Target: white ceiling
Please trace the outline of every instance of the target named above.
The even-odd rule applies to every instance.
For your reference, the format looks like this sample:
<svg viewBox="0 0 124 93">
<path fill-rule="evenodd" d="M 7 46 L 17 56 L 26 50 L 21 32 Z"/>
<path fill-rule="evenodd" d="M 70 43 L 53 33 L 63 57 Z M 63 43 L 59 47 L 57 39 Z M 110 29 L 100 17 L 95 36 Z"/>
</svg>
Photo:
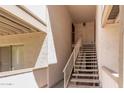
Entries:
<svg viewBox="0 0 124 93">
<path fill-rule="evenodd" d="M 95 20 L 96 10 L 96 6 L 94 5 L 68 5 L 67 7 L 70 13 L 73 20 L 73 22 L 77 23 L 82 22 L 92 21 Z"/>
</svg>

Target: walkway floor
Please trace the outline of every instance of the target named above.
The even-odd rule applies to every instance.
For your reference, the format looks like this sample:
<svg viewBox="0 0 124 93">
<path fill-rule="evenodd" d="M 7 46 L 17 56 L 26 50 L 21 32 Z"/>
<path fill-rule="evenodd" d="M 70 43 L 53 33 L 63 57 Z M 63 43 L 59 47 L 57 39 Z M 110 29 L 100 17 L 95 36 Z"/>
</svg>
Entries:
<svg viewBox="0 0 124 93">
<path fill-rule="evenodd" d="M 52 88 L 64 88 L 64 80 L 61 81 Z"/>
</svg>

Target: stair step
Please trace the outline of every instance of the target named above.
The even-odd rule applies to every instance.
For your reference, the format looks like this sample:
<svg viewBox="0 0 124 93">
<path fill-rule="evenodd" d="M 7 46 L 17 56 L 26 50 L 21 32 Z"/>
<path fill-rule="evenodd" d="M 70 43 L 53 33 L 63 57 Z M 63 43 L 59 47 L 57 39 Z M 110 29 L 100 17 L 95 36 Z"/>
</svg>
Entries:
<svg viewBox="0 0 124 93">
<path fill-rule="evenodd" d="M 94 49 L 85 49 L 83 50 L 79 50 L 82 51 L 97 51 Z"/>
<path fill-rule="evenodd" d="M 84 45 L 81 47 L 87 47 L 85 48 L 90 47 L 95 47 L 95 45 Z"/>
<path fill-rule="evenodd" d="M 93 54 L 91 53 L 96 53 L 96 51 L 81 51 L 78 53 L 89 54 L 87 53 Z"/>
<path fill-rule="evenodd" d="M 96 51 L 81 51 L 79 52 L 85 54 L 90 53 L 96 53 Z"/>
<path fill-rule="evenodd" d="M 96 54 L 97 53 L 93 51 L 91 52 L 92 51 L 87 52 L 89 51 L 85 52 L 83 51 L 82 53 L 81 51 L 78 53 L 83 54 L 92 54 L 92 53 Z"/>
<path fill-rule="evenodd" d="M 86 54 L 79 53 L 78 55 L 79 57 L 82 56 L 87 56 L 85 57 L 90 56 L 98 56 L 95 54 L 88 54 L 90 53 Z"/>
<path fill-rule="evenodd" d="M 75 67 L 74 71 L 78 71 L 91 72 L 98 71 L 98 69 L 76 69 Z"/>
<path fill-rule="evenodd" d="M 77 63 L 74 65 L 80 65 L 78 66 L 83 65 L 84 65 L 88 67 L 89 66 L 93 66 L 91 65 L 97 66 L 97 63 L 91 63 L 85 64 L 81 63 Z"/>
<path fill-rule="evenodd" d="M 95 60 L 90 61 L 88 60 L 89 61 L 83 60 L 77 60 L 76 63 L 97 63 L 97 61 Z"/>
<path fill-rule="evenodd" d="M 79 49 L 82 50 L 96 50 L 96 48 L 81 48 L 83 49 Z"/>
<path fill-rule="evenodd" d="M 96 52 L 96 50 L 92 50 L 86 51 L 87 50 L 83 51 L 79 51 L 82 52 Z"/>
<path fill-rule="evenodd" d="M 82 52 L 96 52 L 96 50 L 81 50 L 83 51 L 79 51 Z"/>
<path fill-rule="evenodd" d="M 75 63 L 75 65 L 79 65 L 80 66 L 81 65 L 90 66 L 94 65 L 95 66 L 99 65 L 96 63 Z"/>
<path fill-rule="evenodd" d="M 83 58 L 81 59 L 86 58 L 84 59 L 89 58 L 96 58 L 96 56 L 79 56 L 76 58 Z"/>
<path fill-rule="evenodd" d="M 92 45 L 88 46 L 84 45 L 80 48 L 89 47 L 95 47 L 95 45 Z"/>
<path fill-rule="evenodd" d="M 81 60 L 83 61 L 78 60 L 74 63 L 80 63 L 85 64 L 89 63 L 88 64 L 94 63 L 92 64 L 96 64 L 98 62 L 95 60 L 89 60 L 91 61 L 87 60 L 89 61 Z"/>
<path fill-rule="evenodd" d="M 78 55 L 79 57 L 86 56 L 86 57 L 89 56 L 98 56 L 95 54 L 80 54 Z"/>
<path fill-rule="evenodd" d="M 83 47 L 85 48 L 80 48 L 83 49 L 97 49 L 94 47 Z"/>
<path fill-rule="evenodd" d="M 99 83 L 99 80 L 95 79 L 97 80 L 93 79 L 79 79 L 75 78 L 77 79 L 73 78 L 69 81 L 74 82 L 81 82 L 94 83 Z"/>
<path fill-rule="evenodd" d="M 86 46 L 81 47 L 84 49 L 86 48 L 87 49 L 91 48 L 95 48 L 95 46 L 87 46 L 89 47 Z"/>
<path fill-rule="evenodd" d="M 73 67 L 93 67 L 91 68 L 95 67 L 99 67 L 96 65 L 76 65 Z"/>
<path fill-rule="evenodd" d="M 84 58 L 86 59 L 79 57 L 76 59 L 85 60 L 89 60 L 88 58 L 90 57 Z M 95 59 L 97 58 L 94 58 L 90 59 L 90 60 Z"/>
<path fill-rule="evenodd" d="M 82 50 L 80 51 L 89 50 L 97 50 L 94 48 L 84 48 L 79 50 Z"/>
<path fill-rule="evenodd" d="M 94 47 L 92 48 L 80 48 L 81 50 L 85 50 L 86 49 L 88 50 L 93 49 L 97 49 Z"/>
<path fill-rule="evenodd" d="M 96 56 L 78 56 L 78 58 L 85 59 L 83 58 L 87 59 L 92 58 L 96 58 Z"/>
<path fill-rule="evenodd" d="M 77 61 L 85 61 L 94 60 L 98 60 L 96 58 L 92 58 L 88 59 L 77 58 Z"/>
<path fill-rule="evenodd" d="M 73 73 L 72 76 L 85 76 L 94 77 L 98 77 L 98 74 L 85 74 Z"/>
<path fill-rule="evenodd" d="M 88 61 L 82 60 L 83 61 L 78 60 L 74 63 L 76 63 L 87 64 L 96 64 L 98 62 L 95 60 Z"/>
<path fill-rule="evenodd" d="M 80 49 L 80 52 L 96 52 L 96 50 L 83 50 L 81 51 Z"/>
<path fill-rule="evenodd" d="M 96 48 L 95 48 L 81 48 L 81 50 L 93 50 L 91 49 L 96 50 Z"/>
<path fill-rule="evenodd" d="M 86 54 L 95 54 L 97 53 L 84 53 Z M 84 54 L 83 52 L 79 52 L 79 54 Z"/>
<path fill-rule="evenodd" d="M 77 57 L 77 61 L 86 61 L 93 60 L 97 60 L 97 57 L 83 57 L 85 58 L 81 57 Z"/>
<path fill-rule="evenodd" d="M 80 55 L 77 57 L 96 57 L 96 55 L 84 55 L 80 56 Z"/>
<path fill-rule="evenodd" d="M 95 86 L 83 85 L 77 85 L 71 84 L 67 87 L 70 88 L 101 88 L 99 86 Z"/>
</svg>

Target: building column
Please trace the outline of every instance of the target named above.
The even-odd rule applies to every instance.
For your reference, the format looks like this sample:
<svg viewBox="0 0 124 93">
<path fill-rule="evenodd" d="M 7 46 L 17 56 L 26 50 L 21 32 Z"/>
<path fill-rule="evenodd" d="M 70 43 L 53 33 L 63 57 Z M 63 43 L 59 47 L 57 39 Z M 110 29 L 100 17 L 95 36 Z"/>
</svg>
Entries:
<svg viewBox="0 0 124 93">
<path fill-rule="evenodd" d="M 123 57 L 124 51 L 123 47 L 124 49 L 123 45 L 124 47 L 124 17 L 123 19 L 124 15 L 124 7 L 122 4 L 120 7 L 120 34 L 119 47 L 119 87 L 122 88 L 124 87 L 124 62 Z"/>
</svg>

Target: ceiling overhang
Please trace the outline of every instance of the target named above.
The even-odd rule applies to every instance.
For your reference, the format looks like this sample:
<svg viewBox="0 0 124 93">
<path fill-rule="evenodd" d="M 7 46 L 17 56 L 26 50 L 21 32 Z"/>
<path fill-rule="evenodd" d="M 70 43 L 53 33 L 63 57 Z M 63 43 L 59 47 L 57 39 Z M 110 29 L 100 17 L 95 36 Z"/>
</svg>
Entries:
<svg viewBox="0 0 124 93">
<path fill-rule="evenodd" d="M 10 13 L 2 8 L 0 8 L 0 36 L 10 35 L 19 34 L 31 33 L 38 32 L 45 33 L 41 31 L 28 23 L 12 14 L 13 13 Z"/>
<path fill-rule="evenodd" d="M 74 23 L 86 22 L 93 21 L 95 20 L 96 12 L 96 5 L 68 5 L 67 8 L 71 16 Z"/>
</svg>

